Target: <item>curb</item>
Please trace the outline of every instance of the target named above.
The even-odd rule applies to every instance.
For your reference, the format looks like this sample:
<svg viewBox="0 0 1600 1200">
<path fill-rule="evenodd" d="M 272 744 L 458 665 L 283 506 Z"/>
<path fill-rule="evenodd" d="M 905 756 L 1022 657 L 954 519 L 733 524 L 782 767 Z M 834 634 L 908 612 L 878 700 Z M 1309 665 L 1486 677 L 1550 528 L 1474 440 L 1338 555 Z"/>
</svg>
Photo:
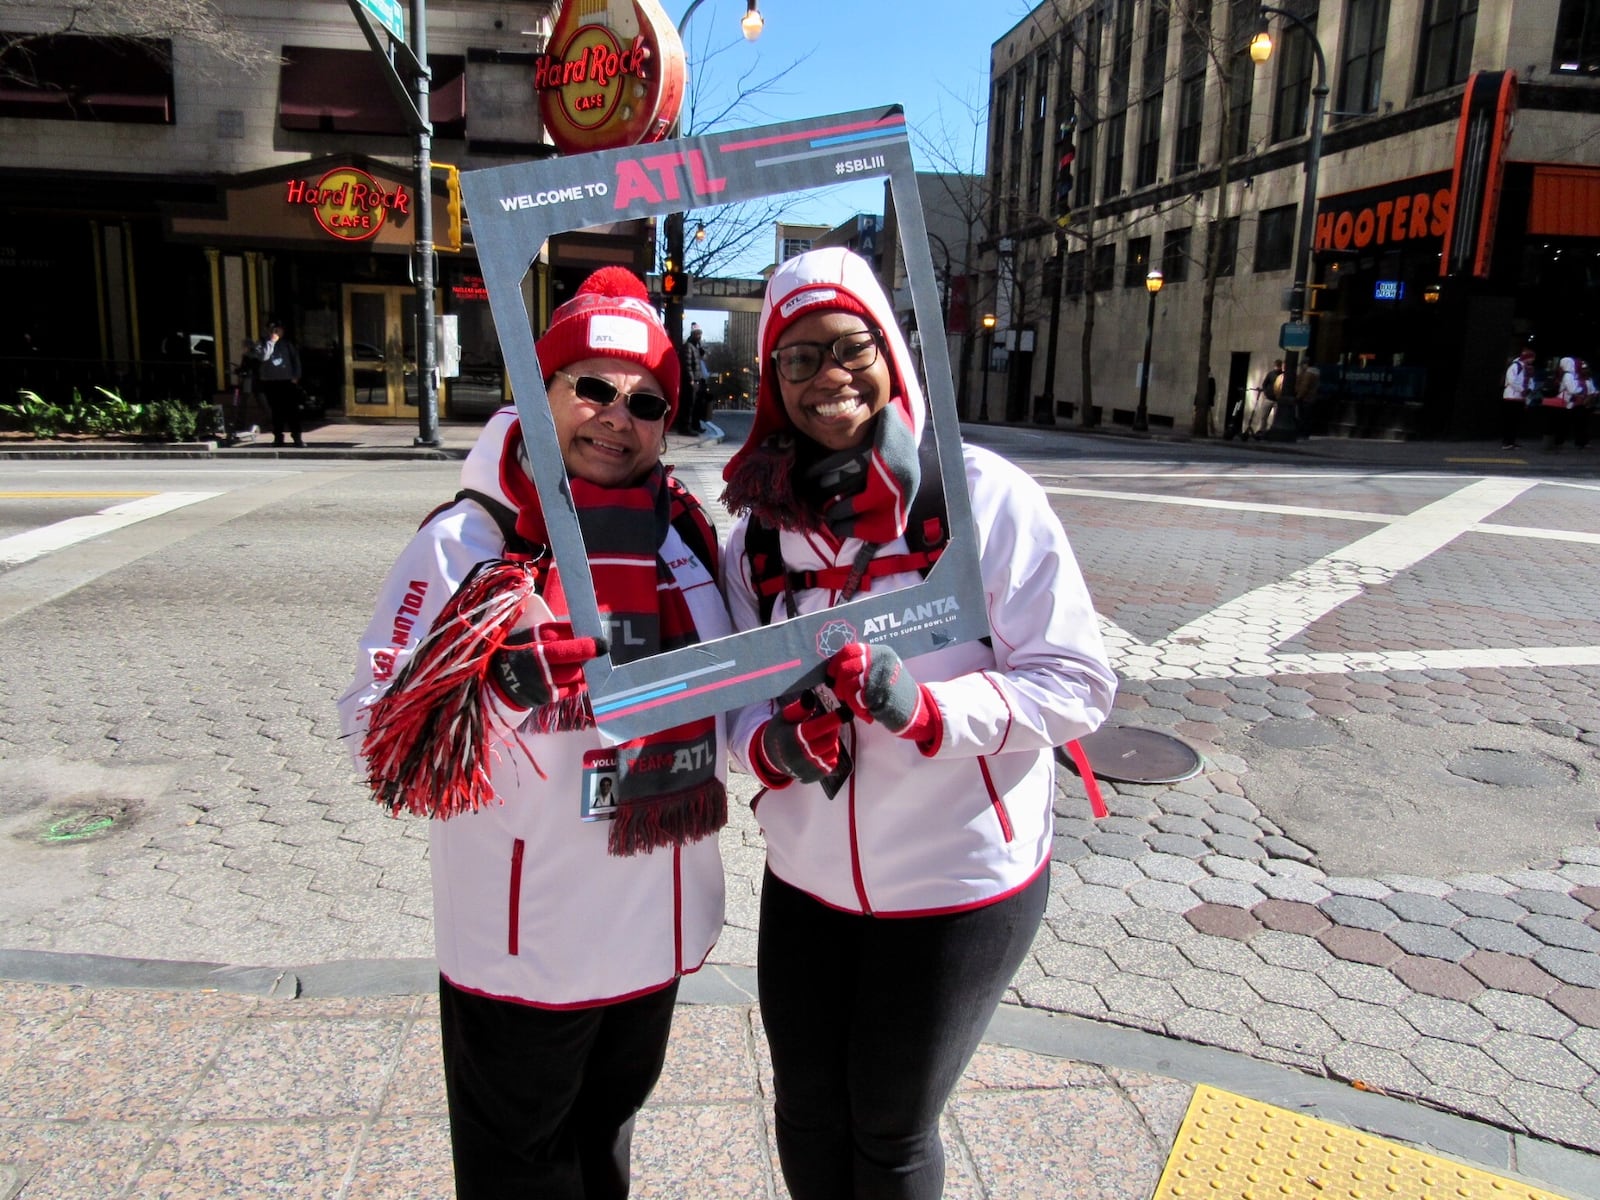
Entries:
<svg viewBox="0 0 1600 1200">
<path fill-rule="evenodd" d="M 1204 1084 L 1274 1106 L 1420 1148 L 1581 1200 L 1598 1200 L 1596 1159 L 1592 1155 L 1423 1105 L 1223 1049 L 1190 1043 L 1138 1029 L 1004 1002 L 983 1035 L 986 1042 L 1052 1058 L 1152 1075 L 1192 1085 Z M 343 960 L 297 967 L 260 967 L 0 948 L 0 980 L 93 988 L 124 988 L 169 991 L 214 991 L 284 1000 L 433 994 L 438 986 L 434 959 Z M 743 1008 L 757 1003 L 755 967 L 710 964 L 682 979 L 678 1004 Z"/>
</svg>

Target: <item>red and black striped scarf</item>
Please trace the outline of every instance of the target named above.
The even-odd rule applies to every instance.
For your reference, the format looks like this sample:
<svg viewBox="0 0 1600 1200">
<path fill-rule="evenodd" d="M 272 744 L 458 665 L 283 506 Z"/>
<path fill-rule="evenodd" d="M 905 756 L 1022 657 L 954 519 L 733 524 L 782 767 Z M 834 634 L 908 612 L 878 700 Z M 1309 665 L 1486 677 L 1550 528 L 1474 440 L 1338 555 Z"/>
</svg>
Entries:
<svg viewBox="0 0 1600 1200">
<path fill-rule="evenodd" d="M 621 488 L 602 487 L 576 478 L 569 481 L 600 612 L 607 625 L 612 660 L 618 665 L 699 642 L 690 607 L 660 551 L 671 525 L 673 495 L 666 470 L 658 465 L 640 484 Z M 726 792 L 716 772 L 718 751 L 715 719 L 707 716 L 617 745 L 616 813 L 609 830 L 609 853 L 625 856 L 712 836 L 727 822 Z M 546 530 L 536 491 L 518 462 L 520 447 L 509 447 L 501 482 L 518 512 L 517 532 L 531 543 L 546 543 Z M 550 706 L 532 713 L 523 728 L 541 732 L 594 726 L 586 692 L 571 704 Z M 558 618 L 569 613 L 558 569 L 551 565 L 540 590 L 545 603 Z"/>
</svg>

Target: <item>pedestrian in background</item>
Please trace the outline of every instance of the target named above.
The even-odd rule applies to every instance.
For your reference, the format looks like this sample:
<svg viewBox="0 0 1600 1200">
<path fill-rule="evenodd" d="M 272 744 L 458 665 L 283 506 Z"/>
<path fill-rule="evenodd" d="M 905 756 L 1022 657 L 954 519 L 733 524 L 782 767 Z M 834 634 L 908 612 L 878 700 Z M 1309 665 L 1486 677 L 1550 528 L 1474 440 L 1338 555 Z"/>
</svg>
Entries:
<svg viewBox="0 0 1600 1200">
<path fill-rule="evenodd" d="M 1277 358 L 1257 389 L 1256 402 L 1245 426 L 1244 440 L 1260 440 L 1265 432 L 1271 427 L 1277 405 L 1280 401 L 1284 374 L 1284 361 Z"/>
<path fill-rule="evenodd" d="M 1505 370 L 1503 381 L 1501 420 L 1502 450 L 1519 449 L 1518 438 L 1523 409 L 1533 403 L 1536 396 L 1536 381 L 1533 369 L 1537 356 L 1531 347 L 1525 347 Z"/>
<path fill-rule="evenodd" d="M 283 446 L 286 432 L 290 435 L 296 448 L 304 446 L 299 405 L 301 366 L 298 350 L 286 337 L 282 323 L 271 322 L 267 335 L 255 348 L 257 383 L 268 405 L 274 437 L 274 445 Z"/>
<path fill-rule="evenodd" d="M 733 716 L 733 750 L 765 786 L 754 803 L 767 848 L 758 937 L 758 994 L 774 1072 L 776 1137 L 783 1173 L 793 1200 L 931 1200 L 943 1193 L 940 1115 L 1039 926 L 1049 893 L 1055 747 L 1093 731 L 1111 710 L 1115 688 L 1091 602 L 1068 542 L 1037 481 L 988 450 L 963 446 L 964 477 L 943 482 L 970 492 L 991 640 L 947 646 L 903 661 L 891 648 L 850 640 L 827 662 L 828 692 L 749 706 Z M 866 260 L 835 246 L 789 258 L 770 277 L 759 321 L 760 370 L 753 430 L 725 469 L 725 500 L 739 518 L 729 539 L 726 575 L 731 614 L 741 631 L 920 582 L 931 521 L 915 497 L 924 481 L 919 450 L 930 434 L 927 408 L 891 305 Z"/>
<path fill-rule="evenodd" d="M 1542 400 L 1545 429 L 1545 449 L 1553 453 L 1558 451 L 1565 442 L 1571 430 L 1574 412 L 1580 400 L 1586 397 L 1586 388 L 1579 376 L 1576 358 L 1568 356 L 1560 358 L 1553 376 L 1555 383 L 1553 388 L 1545 388 Z"/>
<path fill-rule="evenodd" d="M 1600 385 L 1588 360 L 1581 358 L 1578 362 L 1578 376 L 1583 390 L 1571 415 L 1573 440 L 1576 447 L 1582 449 L 1587 448 L 1593 411 L 1600 396 Z"/>
<path fill-rule="evenodd" d="M 515 408 L 491 416 L 461 471 L 462 492 L 426 520 L 384 581 L 374 616 L 362 639 L 354 684 L 341 701 L 341 721 L 360 768 L 386 807 L 429 814 L 441 1033 L 456 1184 L 459 1199 L 619 1200 L 628 1195 L 633 1124 L 662 1070 L 680 976 L 700 969 L 723 926 L 724 884 L 716 833 L 726 820 L 726 740 L 721 716 L 696 720 L 617 745 L 603 743 L 594 722 L 581 664 L 605 650 L 604 642 L 575 638 Z M 699 505 L 660 463 L 665 431 L 678 404 L 681 366 L 642 281 L 622 267 L 596 271 L 557 312 L 535 347 L 600 610 L 620 633 L 613 654 L 618 664 L 732 633 L 718 584 L 716 534 Z M 454 744 L 436 750 L 442 765 L 404 794 L 387 764 L 411 761 L 401 735 L 410 699 L 421 718 L 415 753 L 427 756 L 457 728 L 477 725 L 487 743 L 465 783 Z M 442 679 L 482 662 L 483 687 L 436 693 L 421 663 L 440 662 Z M 520 610 L 481 580 L 529 577 L 537 591 Z M 469 808 L 454 799 L 484 771 L 491 793 Z M 458 632 L 492 609 L 502 620 L 475 641 Z M 600 780 L 615 779 L 604 808 L 590 803 Z"/>
</svg>

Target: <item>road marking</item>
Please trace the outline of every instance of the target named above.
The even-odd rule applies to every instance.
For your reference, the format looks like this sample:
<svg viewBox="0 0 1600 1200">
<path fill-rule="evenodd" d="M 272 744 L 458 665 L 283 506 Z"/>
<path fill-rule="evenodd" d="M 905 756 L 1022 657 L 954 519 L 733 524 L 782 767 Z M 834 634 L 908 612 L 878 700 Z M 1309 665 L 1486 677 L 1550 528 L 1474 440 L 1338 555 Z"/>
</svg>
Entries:
<svg viewBox="0 0 1600 1200">
<path fill-rule="evenodd" d="M 94 499 L 139 498 L 159 494 L 149 490 L 124 490 L 122 491 L 0 491 L 0 499 Z"/>
<path fill-rule="evenodd" d="M 143 493 L 142 498 L 109 507 L 95 514 L 72 518 L 0 540 L 0 566 L 14 566 L 95 537 L 217 496 L 219 492 L 167 492 L 155 494 Z"/>
<path fill-rule="evenodd" d="M 1186 497 L 1155 493 L 1130 493 L 1106 490 L 1059 487 L 1050 486 L 1043 489 L 1047 494 L 1112 500 L 1166 504 L 1203 508 L 1377 523 L 1386 523 L 1398 520 L 1397 516 L 1360 510 L 1347 510 L 1194 497 Z"/>
<path fill-rule="evenodd" d="M 1149 645 L 1106 617 L 1099 622 L 1118 673 L 1130 679 L 1256 677 L 1370 671 L 1600 665 L 1600 647 L 1469 648 L 1423 651 L 1364 651 L 1322 654 L 1281 654 L 1276 649 L 1343 604 L 1387 582 L 1470 531 L 1600 544 L 1597 535 L 1484 524 L 1484 519 L 1517 499 L 1539 481 L 1485 478 L 1400 517 L 1333 510 L 1334 519 L 1381 521 L 1384 526 L 1293 573 L 1228 601 Z M 1235 507 L 1248 510 L 1317 515 L 1318 510 L 1214 500 L 1202 507 Z M 1151 499 L 1170 504 L 1176 499 L 1160 495 Z M 1051 489 L 1069 494 L 1081 494 L 1071 489 Z"/>
</svg>

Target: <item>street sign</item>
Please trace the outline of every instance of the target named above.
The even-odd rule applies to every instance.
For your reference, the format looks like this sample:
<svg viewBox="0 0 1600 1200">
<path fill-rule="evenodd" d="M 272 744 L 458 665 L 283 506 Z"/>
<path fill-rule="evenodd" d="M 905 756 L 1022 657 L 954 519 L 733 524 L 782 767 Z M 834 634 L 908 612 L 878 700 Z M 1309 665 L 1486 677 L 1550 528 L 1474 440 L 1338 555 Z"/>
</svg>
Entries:
<svg viewBox="0 0 1600 1200">
<path fill-rule="evenodd" d="M 396 40 L 404 42 L 404 17 L 400 0 L 357 0 L 361 8 L 388 31 Z"/>
<path fill-rule="evenodd" d="M 1311 327 L 1308 322 L 1286 322 L 1281 325 L 1279 347 L 1286 351 L 1303 351 L 1309 349 Z"/>
</svg>

